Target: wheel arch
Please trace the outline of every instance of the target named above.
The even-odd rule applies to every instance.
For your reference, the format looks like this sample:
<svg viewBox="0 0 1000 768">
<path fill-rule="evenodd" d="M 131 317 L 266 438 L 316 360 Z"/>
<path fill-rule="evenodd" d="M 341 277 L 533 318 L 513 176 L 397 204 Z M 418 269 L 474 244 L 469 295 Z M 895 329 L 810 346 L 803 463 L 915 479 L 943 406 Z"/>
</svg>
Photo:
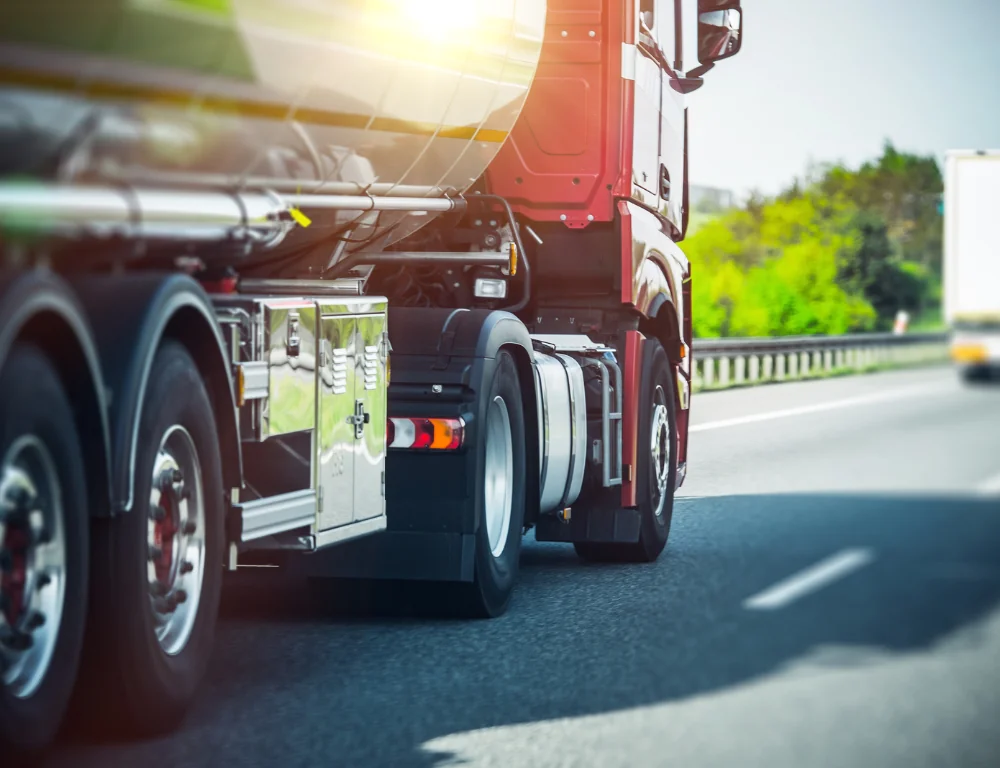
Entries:
<svg viewBox="0 0 1000 768">
<path fill-rule="evenodd" d="M 82 458 L 86 475 L 89 515 L 104 514 L 111 506 L 111 467 L 107 396 L 96 343 L 84 311 L 68 285 L 55 274 L 41 270 L 22 274 L 0 285 L 0 369 L 16 342 L 27 341 L 41 347 L 55 367 L 69 398 L 78 433 L 89 441 L 84 447 Z"/>
<path fill-rule="evenodd" d="M 656 338 L 664 348 L 672 365 L 676 366 L 681 363 L 681 324 L 678 311 L 671 296 L 664 291 L 656 295 L 651 302 L 646 316 L 641 318 L 639 324 L 639 330 L 647 337 Z"/>
<path fill-rule="evenodd" d="M 162 341 L 169 337 L 183 344 L 194 358 L 210 396 L 217 423 L 225 487 L 238 487 L 241 483 L 242 469 L 235 401 L 225 348 L 208 296 L 194 280 L 184 275 L 140 273 L 109 278 L 91 277 L 80 279 L 78 291 L 90 315 L 105 371 L 105 378 L 113 392 L 109 418 L 112 439 L 111 452 L 112 512 L 126 512 L 133 506 L 134 471 L 139 435 L 139 423 L 155 355 Z"/>
</svg>

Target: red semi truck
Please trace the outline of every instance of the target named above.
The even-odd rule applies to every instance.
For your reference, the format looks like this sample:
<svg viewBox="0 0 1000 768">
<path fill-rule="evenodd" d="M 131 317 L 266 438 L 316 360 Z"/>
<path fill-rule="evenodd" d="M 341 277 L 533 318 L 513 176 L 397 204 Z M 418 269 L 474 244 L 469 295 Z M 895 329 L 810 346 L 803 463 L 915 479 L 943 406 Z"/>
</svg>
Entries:
<svg viewBox="0 0 1000 768">
<path fill-rule="evenodd" d="M 223 572 L 263 558 L 309 574 L 454 582 L 467 614 L 493 617 L 505 611 L 517 578 L 521 536 L 532 527 L 538 540 L 572 543 L 583 559 L 653 561 L 667 543 L 674 491 L 685 475 L 691 364 L 690 268 L 679 247 L 687 222 L 687 115 L 684 100 L 715 62 L 738 53 L 743 37 L 739 0 L 329 0 L 318 2 L 157 0 L 68 3 L 3 0 L 0 47 L 0 753 L 39 750 L 52 740 L 74 690 L 124 727 L 147 735 L 174 727 L 194 695 L 209 659 Z M 697 67 L 685 71 L 684 39 L 697 39 Z"/>
</svg>

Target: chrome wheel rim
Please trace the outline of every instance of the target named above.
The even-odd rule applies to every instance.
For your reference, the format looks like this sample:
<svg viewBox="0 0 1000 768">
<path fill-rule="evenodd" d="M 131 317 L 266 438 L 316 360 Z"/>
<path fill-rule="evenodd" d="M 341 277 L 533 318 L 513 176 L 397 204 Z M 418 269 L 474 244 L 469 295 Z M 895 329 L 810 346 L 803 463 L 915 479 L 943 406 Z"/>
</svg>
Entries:
<svg viewBox="0 0 1000 768">
<path fill-rule="evenodd" d="M 655 486 L 656 496 L 653 507 L 656 517 L 662 517 L 667 496 L 667 489 L 672 451 L 670 440 L 669 417 L 665 392 L 661 386 L 657 386 L 654 395 L 651 422 L 650 454 L 652 479 Z"/>
<path fill-rule="evenodd" d="M 7 691 L 16 698 L 25 699 L 33 695 L 44 679 L 52 660 L 59 633 L 64 607 L 66 580 L 66 546 L 61 489 L 55 463 L 43 442 L 34 436 L 23 436 L 14 442 L 4 457 L 0 472 L 0 675 Z"/>
<path fill-rule="evenodd" d="M 502 397 L 496 396 L 488 406 L 486 423 L 485 498 L 484 511 L 489 545 L 494 558 L 499 557 L 505 549 L 512 508 L 513 468 L 513 455 L 510 419 L 507 407 Z"/>
<path fill-rule="evenodd" d="M 165 654 L 176 655 L 183 650 L 190 638 L 197 615 L 204 577 L 205 559 L 205 510 L 201 469 L 194 441 L 186 429 L 174 424 L 163 436 L 153 464 L 147 528 L 148 561 L 147 572 L 149 596 L 157 639 Z"/>
</svg>

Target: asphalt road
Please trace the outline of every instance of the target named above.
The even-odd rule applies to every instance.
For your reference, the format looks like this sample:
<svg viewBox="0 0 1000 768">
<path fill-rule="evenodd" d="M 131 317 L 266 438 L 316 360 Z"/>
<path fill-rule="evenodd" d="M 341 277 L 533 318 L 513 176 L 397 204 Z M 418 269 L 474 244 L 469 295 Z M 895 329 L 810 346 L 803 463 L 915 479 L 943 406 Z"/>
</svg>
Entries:
<svg viewBox="0 0 1000 768">
<path fill-rule="evenodd" d="M 998 766 L 1000 758 L 1000 385 L 966 388 L 945 368 L 771 386 L 695 396 L 689 478 L 677 503 L 668 551 L 651 566 L 587 566 L 566 546 L 525 542 L 520 589 L 506 617 L 473 623 L 408 615 L 410 595 L 308 594 L 296 586 L 230 586 L 209 679 L 184 728 L 170 739 L 110 746 L 71 739 L 52 756 L 54 766 L 240 766 L 758 766 Z"/>
</svg>

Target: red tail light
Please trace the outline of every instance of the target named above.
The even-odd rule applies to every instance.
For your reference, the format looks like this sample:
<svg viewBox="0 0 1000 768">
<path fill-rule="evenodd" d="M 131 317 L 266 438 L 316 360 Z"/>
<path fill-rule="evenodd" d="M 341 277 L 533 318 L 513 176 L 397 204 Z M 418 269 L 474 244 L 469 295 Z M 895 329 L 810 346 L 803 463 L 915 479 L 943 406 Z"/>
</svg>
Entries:
<svg viewBox="0 0 1000 768">
<path fill-rule="evenodd" d="M 464 438 L 464 421 L 459 418 L 390 418 L 387 430 L 387 444 L 389 448 L 435 450 L 456 450 L 462 447 Z"/>
</svg>

